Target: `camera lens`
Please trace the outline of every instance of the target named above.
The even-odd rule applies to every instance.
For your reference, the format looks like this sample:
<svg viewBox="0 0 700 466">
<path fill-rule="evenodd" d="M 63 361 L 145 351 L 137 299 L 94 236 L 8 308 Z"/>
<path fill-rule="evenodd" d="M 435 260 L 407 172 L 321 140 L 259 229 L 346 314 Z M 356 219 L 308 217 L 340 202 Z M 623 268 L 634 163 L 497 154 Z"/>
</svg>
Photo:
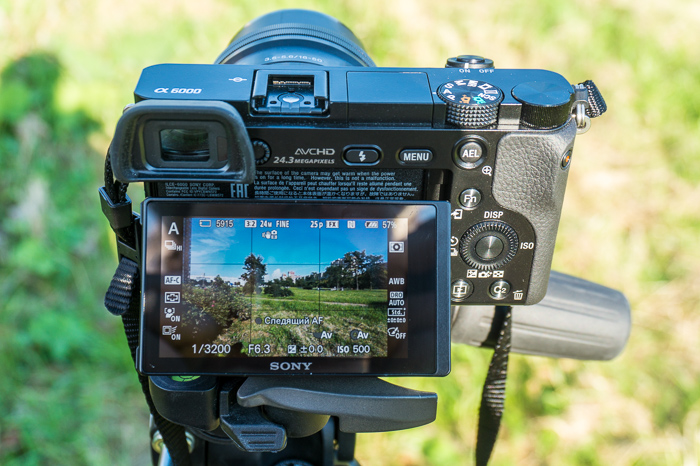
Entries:
<svg viewBox="0 0 700 466">
<path fill-rule="evenodd" d="M 209 160 L 209 134 L 207 130 L 201 129 L 165 129 L 160 131 L 161 151 L 163 160 L 168 161 L 189 161 L 194 162 Z"/>
<path fill-rule="evenodd" d="M 215 64 L 274 65 L 311 64 L 322 66 L 375 66 L 358 39 L 347 27 L 332 17 L 314 11 L 292 9 L 277 11 L 260 17 L 247 24 L 235 35 L 227 48 L 216 60 Z"/>
</svg>

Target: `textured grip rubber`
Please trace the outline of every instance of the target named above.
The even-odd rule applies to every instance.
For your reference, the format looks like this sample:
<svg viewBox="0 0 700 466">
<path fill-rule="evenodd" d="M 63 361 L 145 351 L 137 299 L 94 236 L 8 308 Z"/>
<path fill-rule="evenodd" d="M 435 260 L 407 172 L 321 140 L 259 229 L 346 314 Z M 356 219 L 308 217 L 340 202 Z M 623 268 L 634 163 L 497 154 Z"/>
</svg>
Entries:
<svg viewBox="0 0 700 466">
<path fill-rule="evenodd" d="M 523 304 L 535 304 L 545 296 L 567 179 L 569 166 L 562 168 L 562 158 L 572 149 L 576 132 L 576 126 L 572 118 L 566 125 L 553 131 L 519 132 L 507 135 L 499 142 L 493 181 L 493 194 L 498 203 L 506 208 L 524 215 L 531 223 L 535 231 L 536 242 L 527 301 Z"/>
<path fill-rule="evenodd" d="M 538 305 L 513 307 L 511 352 L 560 358 L 569 358 L 585 360 L 609 360 L 617 356 L 625 346 L 631 329 L 631 313 L 629 303 L 623 294 L 618 291 L 578 278 L 552 271 L 546 296 Z M 489 340 L 495 311 L 494 306 L 453 306 L 451 337 L 454 343 L 462 343 L 474 346 L 494 346 Z"/>
</svg>

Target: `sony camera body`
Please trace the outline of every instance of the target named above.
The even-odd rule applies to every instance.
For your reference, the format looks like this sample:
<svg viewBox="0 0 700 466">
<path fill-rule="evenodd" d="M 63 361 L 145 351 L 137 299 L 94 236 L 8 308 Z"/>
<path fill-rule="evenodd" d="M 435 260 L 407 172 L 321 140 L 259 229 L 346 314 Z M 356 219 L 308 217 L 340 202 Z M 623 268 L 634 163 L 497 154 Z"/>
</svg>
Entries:
<svg viewBox="0 0 700 466">
<path fill-rule="evenodd" d="M 577 125 L 574 110 L 582 102 L 574 86 L 557 73 L 541 70 L 496 69 L 490 60 L 468 55 L 449 59 L 445 68 L 376 68 L 347 29 L 311 29 L 299 23 L 245 26 L 214 65 L 166 64 L 145 68 L 135 90 L 136 104 L 127 109 L 119 122 L 110 152 L 115 177 L 122 182 L 144 182 L 147 198 L 143 208 L 142 266 L 143 308 L 138 370 L 147 374 L 303 374 L 444 375 L 449 372 L 450 306 L 535 304 L 545 295 Z"/>
</svg>

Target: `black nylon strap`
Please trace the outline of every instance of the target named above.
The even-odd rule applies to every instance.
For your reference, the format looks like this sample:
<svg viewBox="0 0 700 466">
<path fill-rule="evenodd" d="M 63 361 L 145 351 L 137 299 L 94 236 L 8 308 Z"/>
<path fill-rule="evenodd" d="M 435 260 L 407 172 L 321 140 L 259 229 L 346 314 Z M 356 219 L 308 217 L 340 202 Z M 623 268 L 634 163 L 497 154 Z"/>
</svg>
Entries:
<svg viewBox="0 0 700 466">
<path fill-rule="evenodd" d="M 138 377 L 144 395 L 155 424 L 163 439 L 174 465 L 179 466 L 191 466 L 191 460 L 186 440 L 185 429 L 182 425 L 175 424 L 162 417 L 155 408 L 148 385 L 148 378 L 139 373 Z M 133 283 L 133 293 L 126 311 L 121 314 L 125 332 L 132 358 L 135 362 L 139 339 L 139 329 L 140 325 L 139 308 L 140 284 L 138 280 L 138 267 L 130 259 L 123 257 L 112 282 L 114 284 L 120 271 L 129 270 L 136 270 L 135 274 L 125 280 L 116 280 L 119 286 L 126 282 Z M 111 285 L 106 295 L 117 294 Z"/>
<path fill-rule="evenodd" d="M 140 304 L 141 288 L 139 278 L 139 265 L 128 257 L 122 256 L 105 296 L 105 308 L 114 315 L 121 316 L 127 340 L 133 361 L 136 362 L 136 353 L 139 343 L 140 313 Z M 154 422 L 163 439 L 172 461 L 175 466 L 191 466 L 191 459 L 186 439 L 185 428 L 169 421 L 161 416 L 156 409 L 149 390 L 148 377 L 137 372 L 141 387 Z M 105 185 L 104 190 L 114 205 L 126 202 L 126 191 L 127 185 L 114 180 L 108 153 L 105 165 Z M 135 226 L 132 222 L 132 226 L 115 230 L 117 240 L 125 243 L 132 249 L 137 249 L 136 242 Z"/>
<path fill-rule="evenodd" d="M 511 344 L 512 308 L 508 306 L 497 306 L 496 313 L 504 314 L 498 338 L 487 374 L 482 395 L 479 416 L 476 451 L 476 466 L 487 466 L 497 438 L 504 407 L 508 360 Z M 493 322 L 497 322 L 496 315 Z"/>
<path fill-rule="evenodd" d="M 106 293 L 104 302 L 105 306 L 109 312 L 116 316 L 122 316 L 128 311 L 137 287 L 136 279 L 138 272 L 138 267 L 136 263 L 123 256 Z"/>
<path fill-rule="evenodd" d="M 111 158 L 109 150 L 105 160 L 104 175 L 105 189 L 114 203 L 121 203 L 126 197 L 126 192 L 128 187 L 128 183 L 122 183 L 119 181 L 114 179 L 113 172 L 111 165 Z"/>
<path fill-rule="evenodd" d="M 139 343 L 139 309 L 140 283 L 138 279 L 138 264 L 123 256 L 105 297 L 105 305 L 112 314 L 121 316 L 132 359 L 136 362 L 136 353 Z M 174 465 L 179 466 L 191 466 L 191 460 L 186 440 L 185 430 L 183 426 L 173 423 L 162 417 L 155 408 L 148 386 L 148 378 L 141 374 L 137 374 L 140 384 L 156 426 L 162 437 Z"/>
</svg>

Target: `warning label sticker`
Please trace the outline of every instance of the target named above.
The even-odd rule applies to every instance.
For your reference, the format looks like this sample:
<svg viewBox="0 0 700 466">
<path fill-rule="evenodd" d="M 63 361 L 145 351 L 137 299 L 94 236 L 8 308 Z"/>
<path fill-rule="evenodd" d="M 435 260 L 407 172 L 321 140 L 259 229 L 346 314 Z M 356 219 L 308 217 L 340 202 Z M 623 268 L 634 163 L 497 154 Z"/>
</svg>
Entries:
<svg viewBox="0 0 700 466">
<path fill-rule="evenodd" d="M 255 184 L 251 185 L 224 183 L 201 183 L 173 182 L 159 183 L 158 196 L 165 197 L 249 198 L 268 199 L 346 199 L 369 200 L 420 200 L 423 186 L 423 171 L 419 169 L 377 170 L 324 170 L 272 169 L 263 171 L 259 170 L 256 174 Z"/>
<path fill-rule="evenodd" d="M 422 185 L 422 170 L 379 170 L 371 171 L 349 170 L 339 170 L 270 170 L 257 173 L 254 189 L 255 198 L 302 198 L 380 200 L 405 200 L 418 199 L 421 193 Z"/>
</svg>

